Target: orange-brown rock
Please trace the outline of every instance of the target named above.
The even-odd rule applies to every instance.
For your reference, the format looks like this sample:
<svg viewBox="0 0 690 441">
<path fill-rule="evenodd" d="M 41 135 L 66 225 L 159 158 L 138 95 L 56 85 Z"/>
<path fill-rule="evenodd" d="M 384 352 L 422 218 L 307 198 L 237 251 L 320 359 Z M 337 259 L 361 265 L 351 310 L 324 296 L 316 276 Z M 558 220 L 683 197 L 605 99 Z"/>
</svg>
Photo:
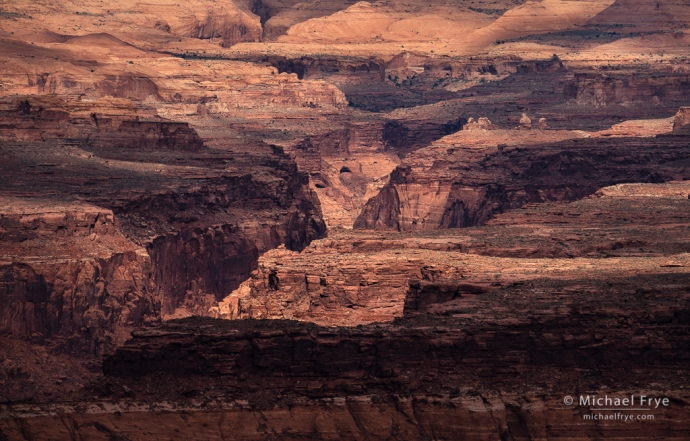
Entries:
<svg viewBox="0 0 690 441">
<path fill-rule="evenodd" d="M 93 440 L 107 440 L 116 436 L 125 437 L 133 441 L 148 440 L 172 436 L 190 439 L 225 439 L 264 440 L 268 434 L 278 434 L 281 440 L 295 440 L 310 438 L 336 440 L 345 438 L 357 440 L 376 439 L 418 439 L 426 436 L 442 439 L 453 439 L 459 435 L 468 440 L 492 439 L 503 434 L 518 439 L 563 432 L 577 440 L 585 440 L 592 430 L 609 439 L 624 440 L 642 433 L 670 440 L 683 440 L 682 422 L 686 415 L 682 410 L 661 410 L 654 422 L 645 424 L 644 431 L 613 421 L 605 421 L 595 424 L 582 423 L 582 413 L 561 407 L 562 396 L 507 396 L 501 401 L 492 396 L 440 397 L 433 398 L 422 396 L 400 397 L 384 400 L 367 397 L 355 397 L 338 400 L 303 400 L 287 407 L 259 410 L 242 402 L 224 410 L 187 408 L 175 413 L 164 406 L 159 406 L 156 411 L 119 411 L 115 414 L 93 413 L 74 413 L 72 408 L 60 408 L 61 416 L 45 415 L 23 418 L 24 424 L 9 419 L 3 427 L 7 436 L 21 440 L 25 433 L 31 433 L 34 439 L 65 438 L 75 433 Z M 686 398 L 681 394 L 671 394 L 675 402 L 684 402 Z M 546 421 L 550 426 L 547 430 L 540 425 Z"/>
<path fill-rule="evenodd" d="M 67 203 L 60 205 L 39 199 L 19 198 L 1 198 L 0 239 L 3 244 L 2 265 L 1 269 L 3 302 L 0 311 L 1 332 L 41 343 L 49 341 L 65 352 L 99 353 L 124 341 L 133 327 L 159 320 L 148 280 L 151 262 L 144 249 L 138 247 L 123 236 L 111 210 L 81 203 Z"/>
<path fill-rule="evenodd" d="M 46 33 L 41 37 L 56 40 L 65 32 L 88 33 L 102 32 L 121 34 L 139 44 L 144 42 L 147 35 L 151 41 L 147 44 L 154 44 L 173 37 L 185 37 L 215 42 L 223 46 L 229 46 L 238 42 L 261 40 L 262 28 L 259 17 L 253 14 L 243 2 L 228 1 L 222 8 L 213 1 L 203 0 L 189 0 L 178 4 L 149 3 L 145 4 L 130 2 L 115 4 L 104 4 L 96 1 L 76 2 L 49 2 L 39 5 L 34 5 L 28 2 L 14 2 L 7 12 L 14 15 L 13 19 L 23 25 L 22 33 L 31 33 L 47 29 L 52 35 Z M 13 23 L 12 29 L 21 29 Z"/>
<path fill-rule="evenodd" d="M 496 214 L 532 202 L 541 202 L 549 200 L 569 201 L 588 195 L 605 186 L 626 182 L 656 182 L 690 178 L 685 162 L 690 153 L 684 140 L 673 141 L 669 138 L 631 138 L 623 142 L 618 138 L 593 137 L 583 132 L 535 131 L 493 131 L 486 133 L 462 131 L 441 140 L 408 156 L 392 174 L 390 181 L 377 196 L 369 200 L 355 223 L 355 229 L 390 229 L 408 231 L 463 227 L 483 224 Z M 657 155 L 661 148 L 665 155 Z"/>
<path fill-rule="evenodd" d="M 579 104 L 585 104 L 597 106 L 603 106 L 620 104 L 627 105 L 632 105 L 636 103 L 642 103 L 654 105 L 660 103 L 661 99 L 684 103 L 690 95 L 690 79 L 686 73 L 670 73 L 662 78 L 655 75 L 641 75 L 635 72 L 622 72 L 609 74 L 582 73 L 576 74 L 574 80 L 565 85 L 565 98 L 573 100 Z"/>
<path fill-rule="evenodd" d="M 673 129 L 674 132 L 686 132 L 690 126 L 690 108 L 686 107 L 682 107 L 675 116 L 674 120 Z"/>
<path fill-rule="evenodd" d="M 523 113 L 521 117 L 519 122 L 520 124 L 520 128 L 528 130 L 532 130 L 532 122 L 530 118 L 527 115 Z"/>
<path fill-rule="evenodd" d="M 670 396 L 669 406 L 653 410 L 654 422 L 644 426 L 644 435 L 683 440 L 685 431 L 688 312 L 688 247 L 683 232 L 688 226 L 688 183 L 626 184 L 603 188 L 591 197 L 571 203 L 542 203 L 501 214 L 482 227 L 428 232 L 404 233 L 337 230 L 299 254 L 277 249 L 262 256 L 257 273 L 225 305 L 256 318 L 292 317 L 328 326 L 277 320 L 183 320 L 140 332 L 105 362 L 106 379 L 87 393 L 92 406 L 106 406 L 109 412 L 79 415 L 67 404 L 59 409 L 86 434 L 144 439 L 197 427 L 210 438 L 229 431 L 248 440 L 278 432 L 286 439 L 312 436 L 361 439 L 413 439 L 421 437 L 477 439 L 538 437 L 544 435 L 544 424 L 550 424 L 549 433 L 584 440 L 594 428 L 607 439 L 626 439 L 642 429 L 615 421 L 593 423 L 585 418 L 594 406 L 562 404 L 564 396 Z M 54 419 L 40 405 L 28 410 L 10 409 L 0 428 L 7 434 L 33 433 L 34 438 L 54 433 Z M 170 402 L 156 412 L 127 409 L 127 404 Z M 362 325 L 391 313 L 399 316 L 394 322 Z M 144 419 L 160 422 L 158 431 L 142 430 Z M 390 307 L 396 295 L 399 310 Z"/>
<path fill-rule="evenodd" d="M 675 273 L 686 266 L 689 249 L 682 236 L 690 220 L 684 213 L 688 206 L 689 185 L 683 182 L 665 184 L 628 184 L 601 189 L 595 196 L 577 202 L 536 204 L 499 215 L 483 227 L 407 234 L 341 230 L 331 231 L 328 238 L 314 242 L 300 254 L 279 248 L 260 257 L 258 268 L 241 287 L 208 312 L 216 318 L 295 319 L 329 325 L 349 326 L 390 320 L 402 316 L 405 309 L 416 310 L 457 299 L 474 299 L 488 292 L 509 292 L 517 285 L 527 284 L 533 289 L 553 290 L 556 285 L 574 283 L 589 285 L 591 292 L 605 290 L 606 283 L 620 277 L 621 267 L 634 274 Z"/>
<path fill-rule="evenodd" d="M 208 439 L 226 436 L 257 440 L 274 433 L 287 440 L 308 437 L 366 439 L 413 439 L 427 437 L 450 439 L 458 436 L 470 440 L 545 436 L 544 424 L 549 424 L 549 436 L 565 435 L 583 441 L 593 429 L 608 439 L 626 439 L 641 432 L 666 439 L 683 439 L 688 397 L 682 388 L 688 359 L 683 348 L 688 324 L 686 310 L 674 324 L 667 324 L 681 308 L 670 299 L 664 308 L 655 302 L 651 314 L 644 310 L 654 296 L 642 293 L 631 296 L 626 304 L 592 303 L 574 294 L 551 299 L 551 307 L 527 306 L 532 313 L 505 322 L 505 298 L 486 296 L 481 307 L 482 315 L 456 314 L 445 318 L 415 317 L 397 321 L 393 324 L 347 328 L 322 327 L 287 321 L 220 321 L 193 319 L 168 323 L 160 328 L 135 333 L 135 337 L 105 363 L 106 380 L 89 390 L 91 408 L 108 408 L 107 412 L 76 413 L 70 404 L 57 407 L 63 420 L 77 423 L 78 433 L 98 439 L 119 436 L 142 440 L 194 431 Z M 668 405 L 650 411 L 655 417 L 641 428 L 615 421 L 595 422 L 582 417 L 597 412 L 592 405 L 564 405 L 564 396 L 624 397 L 633 394 L 669 398 Z M 23 440 L 28 432 L 36 440 L 60 435 L 64 426 L 39 406 L 8 411 L 15 418 L 0 420 L 3 433 Z M 166 401 L 154 410 L 140 403 Z M 655 377 L 653 386 L 639 378 Z M 683 294 L 676 292 L 673 300 L 681 300 Z M 631 323 L 639 332 L 630 332 Z"/>
<path fill-rule="evenodd" d="M 11 141 L 2 143 L 2 171 L 0 225 L 3 300 L 0 310 L 1 332 L 48 345 L 66 353 L 101 354 L 120 344 L 133 328 L 174 315 L 206 310 L 238 285 L 255 266 L 259 254 L 282 243 L 291 249 L 300 249 L 325 232 L 316 201 L 306 187 L 307 178 L 279 148 L 259 144 L 250 156 L 234 157 L 233 152 L 210 149 L 187 123 L 131 120 L 116 109 L 103 109 L 107 100 L 94 107 L 99 113 L 82 112 L 55 98 L 50 105 L 40 105 L 42 97 L 16 100 L 2 116 L 13 121 Z M 23 132 L 39 131 L 42 136 L 28 141 Z M 55 130 L 41 130 L 50 123 Z"/>
<path fill-rule="evenodd" d="M 93 145 L 106 149 L 132 149 L 137 151 L 158 150 L 176 150 L 196 152 L 203 148 L 203 142 L 194 129 L 189 127 L 188 123 L 151 121 L 123 121 L 114 131 L 102 132 L 89 140 Z"/>
<path fill-rule="evenodd" d="M 468 122 L 463 126 L 463 130 L 487 130 L 494 129 L 495 127 L 488 118 L 484 117 L 480 117 L 477 121 L 474 121 L 474 118 L 470 117 L 467 121 Z"/>
<path fill-rule="evenodd" d="M 687 135 L 689 11 L 685 0 L 543 0 L 359 2 L 355 0 L 183 0 L 179 2 L 13 1 L 0 6 L 0 383 L 0 440 L 83 439 L 469 439 L 687 439 L 688 303 L 688 157 Z M 584 394 L 648 394 L 671 399 L 649 422 L 587 421 L 589 406 L 564 406 L 563 397 Z M 206 314 L 230 320 L 173 319 Z"/>
</svg>

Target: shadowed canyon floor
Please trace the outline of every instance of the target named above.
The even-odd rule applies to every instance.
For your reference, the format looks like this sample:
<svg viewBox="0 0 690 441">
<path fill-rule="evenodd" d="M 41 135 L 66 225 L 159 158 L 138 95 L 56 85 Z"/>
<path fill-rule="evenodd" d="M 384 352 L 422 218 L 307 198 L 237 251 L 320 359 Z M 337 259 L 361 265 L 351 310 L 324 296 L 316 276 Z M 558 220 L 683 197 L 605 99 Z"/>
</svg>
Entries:
<svg viewBox="0 0 690 441">
<path fill-rule="evenodd" d="M 0 441 L 77 440 L 458 440 L 688 439 L 690 428 L 690 78 L 690 7 L 682 0 L 401 1 L 202 0 L 131 2 L 13 0 L 0 7 Z M 668 398 L 646 412 L 623 410 L 631 419 L 594 419 L 598 406 L 579 397 Z"/>
</svg>

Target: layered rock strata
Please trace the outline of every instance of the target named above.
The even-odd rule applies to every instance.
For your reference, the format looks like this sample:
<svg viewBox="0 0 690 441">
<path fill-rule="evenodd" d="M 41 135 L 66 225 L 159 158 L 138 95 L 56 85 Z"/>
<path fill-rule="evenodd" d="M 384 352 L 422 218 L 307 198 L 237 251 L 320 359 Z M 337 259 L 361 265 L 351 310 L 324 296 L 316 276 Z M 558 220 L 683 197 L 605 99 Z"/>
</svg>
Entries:
<svg viewBox="0 0 690 441">
<path fill-rule="evenodd" d="M 390 181 L 377 196 L 368 201 L 353 226 L 362 229 L 387 229 L 409 231 L 464 227 L 483 224 L 496 214 L 531 202 L 558 201 L 569 201 L 584 197 L 605 186 L 627 182 L 658 182 L 690 178 L 686 162 L 690 154 L 685 141 L 668 138 L 601 139 L 581 132 L 535 131 L 477 134 L 464 131 L 445 138 L 429 147 L 418 151 L 406 158 L 391 175 Z"/>
<path fill-rule="evenodd" d="M 401 234 L 382 232 L 335 230 L 325 239 L 316 241 L 300 254 L 279 248 L 261 256 L 258 268 L 244 284 L 208 313 L 219 318 L 299 319 L 322 324 L 352 325 L 386 321 L 402 316 L 405 310 L 425 310 L 437 303 L 443 303 L 458 299 L 474 299 L 488 293 L 507 293 L 523 284 L 535 290 L 553 290 L 555 285 L 571 283 L 585 284 L 592 293 L 608 290 L 608 283 L 620 277 L 620 267 L 633 274 L 650 275 L 684 273 L 690 249 L 684 238 L 690 221 L 685 213 L 689 205 L 690 187 L 684 181 L 666 184 L 628 184 L 602 189 L 595 196 L 575 202 L 535 204 L 499 215 L 482 227 Z"/>
<path fill-rule="evenodd" d="M 631 73 L 610 74 L 606 75 L 587 73 L 575 74 L 574 80 L 566 84 L 564 91 L 565 98 L 574 100 L 579 104 L 585 104 L 599 106 L 641 103 L 653 104 L 658 103 L 663 99 L 682 103 L 687 100 L 690 95 L 690 77 L 685 73 L 668 74 L 661 76 L 653 75 L 642 75 Z"/>
<path fill-rule="evenodd" d="M 575 440 L 588 439 L 593 430 L 607 439 L 625 439 L 637 435 L 683 440 L 688 409 L 688 394 L 682 391 L 687 370 L 688 294 L 675 290 L 660 304 L 652 292 L 628 295 L 628 302 L 589 303 L 582 294 L 548 295 L 535 304 L 535 291 L 529 301 L 488 295 L 472 304 L 484 313 L 472 314 L 456 309 L 447 318 L 422 316 L 400 320 L 392 324 L 350 328 L 326 328 L 286 321 L 221 321 L 190 319 L 135 333 L 134 338 L 103 364 L 107 379 L 89 392 L 102 398 L 91 398 L 91 408 L 102 406 L 110 411 L 76 415 L 64 406 L 55 409 L 67 413 L 67 427 L 77 423 L 76 433 L 98 439 L 118 436 L 140 441 L 198 429 L 196 437 L 246 439 L 319 437 L 325 439 L 501 439 L 528 439 L 567 436 Z M 606 396 L 613 397 L 644 396 L 668 397 L 667 404 L 649 411 L 655 418 L 639 426 L 616 421 L 592 422 L 583 416 L 599 412 L 592 404 L 565 405 L 563 396 Z M 68 430 L 51 415 L 25 416 L 19 423 L 12 419 L 0 420 L 4 435 L 19 439 L 46 439 Z M 139 411 L 144 402 L 165 402 L 157 411 Z M 36 408 L 10 409 L 10 414 L 37 413 Z M 517 318 L 512 307 L 516 306 L 530 312 Z M 655 378 L 652 386 L 645 379 Z"/>
<path fill-rule="evenodd" d="M 124 342 L 132 328 L 159 320 L 156 299 L 151 295 L 152 287 L 149 282 L 150 259 L 144 249 L 135 245 L 122 235 L 112 211 L 104 208 L 82 204 L 54 205 L 45 200 L 10 198 L 3 198 L 0 233 L 3 249 L 1 273 L 3 302 L 0 311 L 1 332 L 41 343 L 49 341 L 59 346 L 62 351 L 95 354 Z"/>
<path fill-rule="evenodd" d="M 40 439 L 62 433 L 64 426 L 46 412 L 60 412 L 69 425 L 78 424 L 78 433 L 98 439 L 119 436 L 144 440 L 174 434 L 238 439 L 319 437 L 325 439 L 528 439 L 566 436 L 585 440 L 595 432 L 605 439 L 626 439 L 639 435 L 684 440 L 689 399 L 685 391 L 690 306 L 686 233 L 689 186 L 685 181 L 662 184 L 625 184 L 601 189 L 593 196 L 575 202 L 534 204 L 499 215 L 482 227 L 408 233 L 339 230 L 307 247 L 302 254 L 276 249 L 261 257 L 258 270 L 244 287 L 246 296 L 225 301 L 254 317 L 293 317 L 326 325 L 280 320 L 209 320 L 190 318 L 139 332 L 103 364 L 106 377 L 81 397 L 95 411 L 78 415 L 70 405 L 7 407 L 0 428 L 9 437 Z M 579 397 L 621 397 L 669 397 L 668 405 L 650 409 L 653 420 L 627 423 L 612 419 L 593 422 L 591 415 L 602 413 L 594 404 L 580 404 Z M 157 421 L 156 429 L 145 429 L 145 421 Z M 573 406 L 563 403 L 567 395 L 577 400 Z M 389 323 L 361 324 L 385 319 Z"/>
<path fill-rule="evenodd" d="M 673 131 L 677 133 L 683 133 L 687 132 L 690 126 L 690 108 L 686 107 L 682 107 L 675 116 L 674 120 Z"/>
<path fill-rule="evenodd" d="M 3 302 L 0 317 L 3 333 L 47 344 L 63 352 L 100 355 L 125 340 L 131 329 L 171 316 L 206 310 L 238 286 L 255 266 L 259 253 L 282 244 L 297 251 L 325 233 L 316 201 L 307 188 L 308 177 L 298 172 L 296 166 L 279 148 L 261 145 L 251 154 L 236 158 L 232 151 L 210 149 L 188 124 L 157 120 L 140 121 L 115 109 L 92 108 L 100 113 L 86 112 L 55 99 L 49 107 L 38 98 L 17 99 L 4 115 L 12 123 L 7 136 L 15 141 L 3 143 L 2 184 L 2 206 L 1 219 Z M 28 142 L 16 142 L 33 128 L 43 135 Z M 42 129 L 51 124 L 54 132 Z M 62 105 L 62 111 L 50 110 Z"/>
<path fill-rule="evenodd" d="M 690 12 L 682 0 L 494 1 L 441 3 L 271 0 L 185 1 L 178 3 L 16 1 L 1 5 L 0 112 L 0 402 L 0 439 L 451 439 L 646 438 L 685 439 L 687 431 L 687 185 L 679 180 L 687 178 L 687 112 L 677 107 L 687 105 Z M 563 406 L 563 395 L 609 394 L 668 396 L 672 402 L 642 424 L 583 420 L 590 408 Z M 303 322 L 218 322 L 196 319 L 155 327 L 163 319 L 208 313 L 223 318 L 294 318 Z M 122 346 L 105 364 L 107 378 L 102 378 L 101 357 Z M 357 223 L 380 231 L 346 229 Z M 125 344 L 131 330 L 148 327 Z M 621 182 L 654 183 L 604 187 Z M 70 394 L 93 380 L 96 386 Z"/>
</svg>

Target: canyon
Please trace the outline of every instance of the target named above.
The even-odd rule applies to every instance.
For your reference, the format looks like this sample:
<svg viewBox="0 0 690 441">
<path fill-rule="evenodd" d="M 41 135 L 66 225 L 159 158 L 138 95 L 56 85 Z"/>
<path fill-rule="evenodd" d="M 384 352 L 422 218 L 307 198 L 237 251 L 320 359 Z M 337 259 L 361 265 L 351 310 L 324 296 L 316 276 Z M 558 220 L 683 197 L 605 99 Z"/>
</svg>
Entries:
<svg viewBox="0 0 690 441">
<path fill-rule="evenodd" d="M 244 440 L 341 439 L 382 440 L 687 439 L 690 417 L 690 100 L 690 10 L 684 1 L 596 0 L 381 2 L 200 0 L 135 2 L 16 1 L 0 4 L 0 412 L 0 440 Z M 638 420 L 591 420 L 598 408 L 580 403 L 579 396 L 668 398 L 667 406 L 623 413 Z"/>
</svg>

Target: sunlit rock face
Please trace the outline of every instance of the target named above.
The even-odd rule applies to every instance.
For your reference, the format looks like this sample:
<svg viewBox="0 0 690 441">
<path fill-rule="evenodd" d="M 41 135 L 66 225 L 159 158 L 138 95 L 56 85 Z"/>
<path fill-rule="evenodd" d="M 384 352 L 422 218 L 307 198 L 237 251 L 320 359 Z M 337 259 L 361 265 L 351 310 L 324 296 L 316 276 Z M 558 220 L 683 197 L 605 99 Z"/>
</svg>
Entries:
<svg viewBox="0 0 690 441">
<path fill-rule="evenodd" d="M 686 107 L 682 107 L 675 116 L 674 120 L 673 129 L 674 132 L 681 132 L 679 133 L 687 132 L 690 128 L 690 108 Z"/>
<path fill-rule="evenodd" d="M 685 1 L 589 0 L 406 2 L 262 0 L 152 2 L 30 2 L 21 0 L 0 7 L 0 359 L 0 440 L 309 439 L 465 439 L 469 440 L 687 438 L 688 260 L 690 151 L 689 10 Z M 591 407 L 578 401 L 582 394 L 668 398 L 644 424 L 586 419 Z"/>
<path fill-rule="evenodd" d="M 30 96 L 7 103 L 8 141 L 2 146 L 9 161 L 3 164 L 3 190 L 8 196 L 2 198 L 3 290 L 8 297 L 1 313 L 4 333 L 55 345 L 60 351 L 101 355 L 124 341 L 132 329 L 171 316 L 205 311 L 243 281 L 255 266 L 260 253 L 282 244 L 298 251 L 323 234 L 325 228 L 319 214 L 318 202 L 307 189 L 307 178 L 278 147 L 261 146 L 245 162 L 232 160 L 232 154 L 212 151 L 189 124 L 157 120 L 143 121 L 100 100 L 92 106 Z"/>
<path fill-rule="evenodd" d="M 408 156 L 393 173 L 389 182 L 376 197 L 369 200 L 355 223 L 355 228 L 368 229 L 392 229 L 400 231 L 432 230 L 442 228 L 459 228 L 484 224 L 496 214 L 533 202 L 556 201 L 571 201 L 591 194 L 602 187 L 625 182 L 653 182 L 688 179 L 685 162 L 689 154 L 684 141 L 636 139 L 631 138 L 622 143 L 620 138 L 611 139 L 609 134 L 555 131 L 526 131 L 523 116 L 520 131 L 463 131 L 445 138 Z M 660 149 L 666 153 L 656 162 L 651 156 Z"/>
</svg>

